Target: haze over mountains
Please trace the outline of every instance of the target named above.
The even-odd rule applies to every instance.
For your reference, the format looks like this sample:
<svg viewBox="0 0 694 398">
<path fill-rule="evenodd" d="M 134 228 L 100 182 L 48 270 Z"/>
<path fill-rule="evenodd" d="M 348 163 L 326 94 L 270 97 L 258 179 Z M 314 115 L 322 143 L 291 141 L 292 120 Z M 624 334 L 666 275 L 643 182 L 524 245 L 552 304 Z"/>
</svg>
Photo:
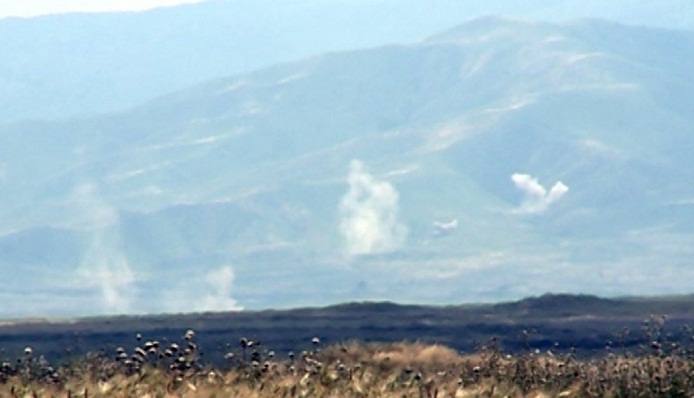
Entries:
<svg viewBox="0 0 694 398">
<path fill-rule="evenodd" d="M 0 316 L 215 310 L 316 305 L 362 299 L 382 299 L 421 303 L 449 303 L 511 299 L 554 290 L 610 295 L 687 293 L 691 288 L 694 226 L 694 131 L 694 32 L 629 26 L 598 20 L 552 23 L 484 16 L 407 44 L 330 52 L 213 80 L 153 99 L 126 111 L 49 121 L 17 120 L 0 125 L 0 270 L 9 282 L 0 295 L 4 302 Z M 285 55 L 269 48 L 264 64 Z M 175 73 L 167 69 L 160 87 L 167 87 Z M 30 116 L 52 117 L 50 106 Z M 114 110 L 129 102 L 105 100 Z M 191 13 L 213 3 L 188 6 Z M 160 89 L 143 88 L 143 98 Z"/>
<path fill-rule="evenodd" d="M 283 62 L 294 61 L 324 52 L 357 49 L 388 44 L 409 44 L 476 17 L 487 15 L 501 15 L 525 19 L 557 22 L 582 18 L 600 18 L 628 24 L 694 29 L 694 4 L 687 0 L 665 0 L 634 3 L 630 0 L 596 1 L 526 1 L 521 3 L 511 0 L 439 0 L 432 2 L 413 0 L 211 0 L 202 3 L 135 13 L 67 14 L 26 19 L 16 18 L 0 19 L 0 122 L 35 118 L 62 119 L 78 115 L 127 109 L 157 96 L 214 78 L 245 72 Z"/>
</svg>

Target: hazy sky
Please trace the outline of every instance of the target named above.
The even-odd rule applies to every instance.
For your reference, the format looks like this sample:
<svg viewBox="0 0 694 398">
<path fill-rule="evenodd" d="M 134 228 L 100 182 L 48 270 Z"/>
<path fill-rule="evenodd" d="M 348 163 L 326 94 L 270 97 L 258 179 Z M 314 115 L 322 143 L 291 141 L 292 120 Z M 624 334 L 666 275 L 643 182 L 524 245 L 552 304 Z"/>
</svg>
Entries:
<svg viewBox="0 0 694 398">
<path fill-rule="evenodd" d="M 138 11 L 165 6 L 170 6 L 187 3 L 196 3 L 204 1 L 202 0 L 0 0 L 0 18 L 11 16 L 27 17 L 48 14 L 74 12 L 95 12 L 118 11 Z"/>
</svg>

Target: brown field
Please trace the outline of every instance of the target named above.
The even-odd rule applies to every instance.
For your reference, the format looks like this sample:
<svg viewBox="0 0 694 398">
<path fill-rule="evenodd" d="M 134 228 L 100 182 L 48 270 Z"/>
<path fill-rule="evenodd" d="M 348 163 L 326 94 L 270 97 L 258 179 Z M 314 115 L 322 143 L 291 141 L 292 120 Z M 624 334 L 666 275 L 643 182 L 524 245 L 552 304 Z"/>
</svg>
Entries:
<svg viewBox="0 0 694 398">
<path fill-rule="evenodd" d="M 401 306 L 390 303 L 354 303 L 330 307 L 276 311 L 109 317 L 63 321 L 24 321 L 0 326 L 0 397 L 14 397 L 428 397 L 694 397 L 694 331 L 688 325 L 694 322 L 694 296 L 645 299 L 603 299 L 587 296 L 549 295 L 511 303 L 443 307 Z"/>
<path fill-rule="evenodd" d="M 278 354 L 245 338 L 228 348 L 226 366 L 214 368 L 204 362 L 193 331 L 188 331 L 178 343 L 162 343 L 139 339 L 136 346 L 128 349 L 121 347 L 110 353 L 90 354 L 83 358 L 54 368 L 30 347 L 15 361 L 3 363 L 0 369 L 0 397 L 325 397 L 656 397 L 689 397 L 694 393 L 694 353 L 691 348 L 655 341 L 638 355 L 608 352 L 600 358 L 579 360 L 572 353 L 532 352 L 512 356 L 501 352 L 496 338 L 489 341 L 472 354 L 464 355 L 443 345 L 416 343 L 367 343 L 351 342 L 323 347 L 318 338 L 306 343 L 307 350 Z"/>
</svg>

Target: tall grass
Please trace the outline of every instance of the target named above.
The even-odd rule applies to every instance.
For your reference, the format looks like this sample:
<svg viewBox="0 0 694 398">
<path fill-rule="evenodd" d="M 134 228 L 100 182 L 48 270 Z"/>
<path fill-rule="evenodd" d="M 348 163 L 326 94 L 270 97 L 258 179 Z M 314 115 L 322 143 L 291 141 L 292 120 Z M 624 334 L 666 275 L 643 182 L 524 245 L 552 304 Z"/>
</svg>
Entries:
<svg viewBox="0 0 694 398">
<path fill-rule="evenodd" d="M 120 347 L 113 353 L 98 353 L 55 367 L 28 347 L 20 357 L 0 364 L 0 397 L 342 397 L 638 397 L 689 397 L 694 395 L 694 353 L 691 348 L 656 340 L 638 353 L 607 351 L 603 357 L 579 360 L 572 353 L 534 352 L 512 355 L 502 352 L 494 338 L 482 346 L 473 354 L 463 355 L 446 346 L 417 343 L 395 343 L 383 344 L 350 342 L 322 347 L 319 341 L 307 342 L 305 351 L 279 355 L 258 343 L 243 339 L 223 353 L 228 363 L 220 368 L 207 364 L 195 340 L 195 333 L 190 330 L 179 343 L 166 344 L 138 339 L 136 346 L 129 349 Z"/>
</svg>

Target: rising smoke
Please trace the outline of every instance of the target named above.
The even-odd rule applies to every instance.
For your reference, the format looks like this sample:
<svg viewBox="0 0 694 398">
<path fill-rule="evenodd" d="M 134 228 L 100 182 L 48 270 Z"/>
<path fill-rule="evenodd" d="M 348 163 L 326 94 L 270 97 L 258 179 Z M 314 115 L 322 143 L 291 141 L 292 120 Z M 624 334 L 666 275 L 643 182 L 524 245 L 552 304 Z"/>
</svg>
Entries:
<svg viewBox="0 0 694 398">
<path fill-rule="evenodd" d="M 209 292 L 205 295 L 201 307 L 197 310 L 204 311 L 234 311 L 243 309 L 231 296 L 234 279 L 234 273 L 232 267 L 227 265 L 220 268 L 209 273 L 206 278 L 206 282 Z"/>
<path fill-rule="evenodd" d="M 525 196 L 523 202 L 516 212 L 523 214 L 540 214 L 545 212 L 549 206 L 561 199 L 570 189 L 561 181 L 556 182 L 549 191 L 538 182 L 537 178 L 527 174 L 515 173 L 510 177 L 516 187 L 523 191 Z"/>
<path fill-rule="evenodd" d="M 192 275 L 179 285 L 164 292 L 160 310 L 172 313 L 195 312 L 218 311 L 238 311 L 243 309 L 232 296 L 233 286 L 235 278 L 233 267 L 226 265 L 202 274 L 199 270 L 191 271 Z"/>
<path fill-rule="evenodd" d="M 399 249 L 405 241 L 407 230 L 398 220 L 399 196 L 393 185 L 386 181 L 379 181 L 366 170 L 362 162 L 355 160 L 350 163 L 350 170 L 348 178 L 349 190 L 342 198 L 339 205 L 340 218 L 340 232 L 345 240 L 347 252 L 351 255 L 358 255 L 389 252 Z"/>
<path fill-rule="evenodd" d="M 433 222 L 435 235 L 447 235 L 452 233 L 458 229 L 459 224 L 458 219 L 454 219 L 448 222 L 441 222 L 437 221 Z"/>
<path fill-rule="evenodd" d="M 117 211 L 99 197 L 96 187 L 92 185 L 82 185 L 74 193 L 75 202 L 81 210 L 83 217 L 81 227 L 87 230 L 91 237 L 91 242 L 83 258 L 79 275 L 83 286 L 97 291 L 102 305 L 102 310 L 107 313 L 126 313 L 131 311 L 135 292 L 134 283 L 135 277 L 122 247 L 119 229 L 119 219 Z"/>
</svg>

